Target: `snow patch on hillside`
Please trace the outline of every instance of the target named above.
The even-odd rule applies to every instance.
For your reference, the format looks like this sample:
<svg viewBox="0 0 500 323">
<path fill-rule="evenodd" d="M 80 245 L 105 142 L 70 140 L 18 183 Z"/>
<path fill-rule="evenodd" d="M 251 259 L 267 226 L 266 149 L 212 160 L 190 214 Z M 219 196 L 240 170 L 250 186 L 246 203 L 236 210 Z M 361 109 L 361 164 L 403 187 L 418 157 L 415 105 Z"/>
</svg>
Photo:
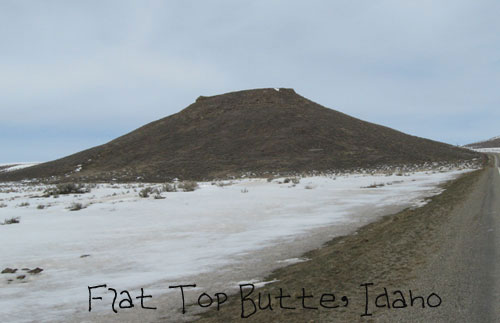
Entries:
<svg viewBox="0 0 500 323">
<path fill-rule="evenodd" d="M 0 163 L 0 167 L 2 167 L 0 170 L 0 172 L 8 172 L 25 168 L 34 166 L 40 163 L 36 162 L 21 162 L 19 163 Z"/>
</svg>

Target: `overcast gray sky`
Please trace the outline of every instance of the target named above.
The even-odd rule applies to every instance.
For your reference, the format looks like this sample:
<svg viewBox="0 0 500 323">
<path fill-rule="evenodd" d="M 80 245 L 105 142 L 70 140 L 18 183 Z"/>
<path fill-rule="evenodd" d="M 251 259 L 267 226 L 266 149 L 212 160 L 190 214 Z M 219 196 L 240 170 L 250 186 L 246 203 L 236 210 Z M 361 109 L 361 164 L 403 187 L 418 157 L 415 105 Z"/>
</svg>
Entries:
<svg viewBox="0 0 500 323">
<path fill-rule="evenodd" d="M 243 89 L 269 87 L 292 87 L 298 93 L 320 104 L 365 120 L 381 124 L 412 134 L 454 144 L 463 144 L 500 135 L 500 82 L 500 1 L 431 1 L 355 1 L 233 1 L 3 1 L 0 5 L 0 162 L 31 161 L 47 161 L 106 142 L 149 122 L 179 111 L 191 103 L 200 95 L 213 95 Z"/>
</svg>

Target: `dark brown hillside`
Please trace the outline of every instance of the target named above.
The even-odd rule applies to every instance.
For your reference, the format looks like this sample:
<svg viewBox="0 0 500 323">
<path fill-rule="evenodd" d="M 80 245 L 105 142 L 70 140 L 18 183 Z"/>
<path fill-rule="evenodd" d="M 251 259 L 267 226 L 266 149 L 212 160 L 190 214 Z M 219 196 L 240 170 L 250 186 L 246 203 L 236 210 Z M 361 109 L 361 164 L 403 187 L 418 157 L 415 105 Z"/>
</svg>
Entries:
<svg viewBox="0 0 500 323">
<path fill-rule="evenodd" d="M 290 89 L 257 89 L 199 98 L 192 104 L 177 114 L 155 121 L 110 142 L 57 160 L 14 172 L 0 174 L 0 180 L 15 180 L 55 176 L 85 177 L 90 180 L 135 180 L 140 176 L 142 180 L 161 181 L 173 178 L 206 179 L 249 172 L 262 173 L 274 171 L 285 172 L 319 171 L 360 167 L 372 167 L 385 164 L 391 165 L 432 161 L 453 161 L 477 157 L 476 153 L 441 143 L 404 134 L 395 130 L 363 121 L 324 107 L 302 97 Z M 75 172 L 79 165 L 83 166 L 80 172 Z"/>
<path fill-rule="evenodd" d="M 495 137 L 488 140 L 483 141 L 466 145 L 465 147 L 478 149 L 483 148 L 500 148 L 500 135 L 499 137 Z"/>
</svg>

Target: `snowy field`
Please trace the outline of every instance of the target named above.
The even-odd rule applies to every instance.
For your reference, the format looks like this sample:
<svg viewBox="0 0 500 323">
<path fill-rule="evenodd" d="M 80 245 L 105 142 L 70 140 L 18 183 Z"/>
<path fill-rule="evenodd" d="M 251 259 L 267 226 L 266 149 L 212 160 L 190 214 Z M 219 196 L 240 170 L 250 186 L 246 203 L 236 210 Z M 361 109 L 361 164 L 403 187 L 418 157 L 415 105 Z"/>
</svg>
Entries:
<svg viewBox="0 0 500 323">
<path fill-rule="evenodd" d="M 264 270 L 296 262 L 305 249 L 315 248 L 335 236 L 355 229 L 394 208 L 415 207 L 425 203 L 425 198 L 441 192 L 437 185 L 470 170 L 462 169 L 443 172 L 419 172 L 410 174 L 325 176 L 302 178 L 298 181 L 285 183 L 283 178 L 269 182 L 264 179 L 250 179 L 221 183 L 199 183 L 199 188 L 192 192 L 161 192 L 162 199 L 155 199 L 154 194 L 146 198 L 139 197 L 139 191 L 149 186 L 161 189 L 161 185 L 135 184 L 98 184 L 88 193 L 42 197 L 46 186 L 14 183 L 0 183 L 0 222 L 17 217 L 20 223 L 0 225 L 0 270 L 8 267 L 18 269 L 16 273 L 0 274 L 0 316 L 4 322 L 68 321 L 68 317 L 84 317 L 88 310 L 88 286 L 103 284 L 119 289 L 136 290 L 146 286 L 149 293 L 156 295 L 168 292 L 167 284 L 197 282 L 193 277 L 212 286 L 236 287 L 240 280 L 259 279 Z M 95 305 L 93 311 L 109 312 L 111 308 L 103 303 Z M 25 268 L 33 269 L 38 267 L 44 270 L 38 274 L 29 274 Z M 248 263 L 250 258 L 258 262 L 243 271 L 243 263 Z M 75 203 L 81 203 L 82 210 L 69 211 Z M 258 257 L 264 250 L 273 250 L 269 257 Z M 318 234 L 326 227 L 326 235 Z M 225 275 L 213 274 L 225 270 Z"/>
</svg>

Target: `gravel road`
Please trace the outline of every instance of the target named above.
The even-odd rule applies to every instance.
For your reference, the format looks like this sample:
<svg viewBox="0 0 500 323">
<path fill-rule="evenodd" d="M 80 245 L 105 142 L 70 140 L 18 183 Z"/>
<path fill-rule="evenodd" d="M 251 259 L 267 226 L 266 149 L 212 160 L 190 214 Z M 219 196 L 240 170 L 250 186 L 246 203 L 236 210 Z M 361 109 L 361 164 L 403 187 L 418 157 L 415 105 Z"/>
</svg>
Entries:
<svg viewBox="0 0 500 323">
<path fill-rule="evenodd" d="M 442 240 L 443 244 L 438 253 L 432 256 L 430 263 L 413 283 L 417 286 L 426 286 L 439 292 L 444 301 L 440 311 L 413 313 L 412 319 L 424 322 L 500 322 L 500 182 L 499 155 L 492 155 L 495 159 L 494 166 L 487 169 L 463 205 L 452 213 L 448 235 Z M 409 313 L 402 313 L 391 318 L 400 322 L 408 321 Z"/>
<path fill-rule="evenodd" d="M 413 308 L 403 311 L 382 312 L 377 321 L 388 322 L 500 322 L 500 167 L 500 158 L 498 154 L 491 154 L 494 161 L 493 166 L 486 169 L 462 204 L 449 215 L 446 227 L 440 234 L 441 239 L 435 240 L 442 245 L 436 247 L 437 252 L 429 254 L 425 266 L 418 271 L 417 277 L 408 282 L 409 287 L 417 287 L 422 290 L 431 290 L 437 292 L 443 301 L 438 310 L 424 311 L 419 308 Z"/>
</svg>

